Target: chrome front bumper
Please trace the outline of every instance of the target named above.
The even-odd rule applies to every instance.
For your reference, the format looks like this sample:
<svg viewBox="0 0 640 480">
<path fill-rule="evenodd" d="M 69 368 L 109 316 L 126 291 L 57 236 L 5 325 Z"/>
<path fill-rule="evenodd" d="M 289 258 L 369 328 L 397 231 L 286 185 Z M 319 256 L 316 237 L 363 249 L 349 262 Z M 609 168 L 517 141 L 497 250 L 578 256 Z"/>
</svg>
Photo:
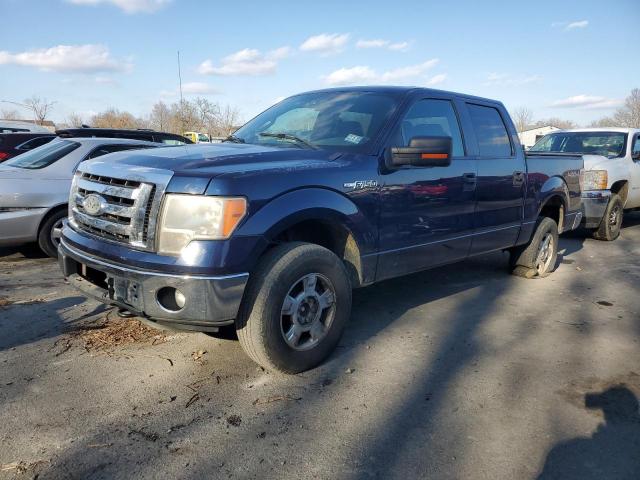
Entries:
<svg viewBox="0 0 640 480">
<path fill-rule="evenodd" d="M 596 228 L 599 226 L 604 215 L 612 193 L 608 190 L 595 190 L 593 191 L 583 191 L 581 196 L 583 217 L 583 226 L 587 228 Z"/>
<path fill-rule="evenodd" d="M 141 270 L 108 262 L 80 251 L 68 245 L 62 240 L 59 249 L 59 263 L 64 275 L 72 285 L 88 295 L 106 304 L 118 306 L 141 316 L 179 328 L 205 331 L 220 326 L 231 324 L 236 317 L 248 278 L 248 273 L 223 276 L 191 276 L 168 274 Z M 179 290 L 184 298 L 184 304 L 180 309 L 175 305 L 168 308 L 161 292 Z"/>
</svg>

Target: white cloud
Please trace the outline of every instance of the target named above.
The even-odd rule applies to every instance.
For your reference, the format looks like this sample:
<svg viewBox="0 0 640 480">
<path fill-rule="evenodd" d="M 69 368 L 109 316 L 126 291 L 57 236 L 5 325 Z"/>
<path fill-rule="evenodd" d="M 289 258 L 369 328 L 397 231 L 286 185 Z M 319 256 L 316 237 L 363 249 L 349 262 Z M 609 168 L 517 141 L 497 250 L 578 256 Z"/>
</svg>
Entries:
<svg viewBox="0 0 640 480">
<path fill-rule="evenodd" d="M 323 78 L 328 85 L 350 85 L 360 83 L 368 84 L 373 83 L 387 83 L 402 82 L 410 79 L 419 77 L 438 63 L 439 59 L 433 59 L 422 63 L 394 69 L 379 73 L 368 66 L 357 66 L 349 68 L 342 68 L 331 73 Z"/>
<path fill-rule="evenodd" d="M 36 49 L 13 54 L 6 51 L 0 51 L 0 64 L 10 64 L 36 68 L 45 71 L 84 73 L 127 71 L 133 67 L 129 60 L 117 60 L 112 57 L 108 48 L 103 45 L 88 44 L 86 45 L 61 45 L 44 49 Z"/>
<path fill-rule="evenodd" d="M 172 1 L 170 0 L 66 0 L 77 5 L 85 5 L 94 6 L 102 4 L 110 4 L 120 9 L 129 14 L 140 13 L 151 13 L 158 10 Z"/>
<path fill-rule="evenodd" d="M 410 46 L 409 42 L 402 42 L 392 43 L 388 40 L 378 39 L 367 40 L 361 39 L 356 42 L 356 47 L 360 49 L 383 48 L 393 51 L 404 51 L 408 50 Z"/>
<path fill-rule="evenodd" d="M 589 20 L 579 20 L 581 21 L 565 22 L 554 22 L 550 25 L 554 28 L 562 28 L 567 31 L 578 29 L 585 28 L 589 25 Z"/>
<path fill-rule="evenodd" d="M 623 104 L 621 100 L 608 98 L 599 96 L 593 96 L 581 94 L 579 95 L 572 96 L 556 101 L 551 104 L 552 107 L 563 108 L 601 109 L 605 109 L 617 107 Z"/>
<path fill-rule="evenodd" d="M 427 86 L 434 86 L 442 83 L 447 79 L 447 75 L 445 74 L 437 74 L 430 78 L 426 83 Z"/>
<path fill-rule="evenodd" d="M 291 47 L 285 46 L 270 51 L 265 54 L 256 49 L 251 49 L 247 48 L 234 53 L 223 58 L 219 66 L 214 66 L 213 62 L 208 59 L 201 63 L 197 70 L 200 74 L 229 76 L 236 75 L 242 75 L 255 76 L 269 74 L 275 72 L 278 62 L 291 54 Z"/>
<path fill-rule="evenodd" d="M 117 81 L 114 79 L 110 77 L 102 76 L 97 76 L 94 78 L 94 82 L 100 85 L 108 85 L 113 86 L 117 85 Z"/>
<path fill-rule="evenodd" d="M 323 34 L 312 36 L 305 40 L 299 47 L 301 51 L 316 52 L 326 55 L 334 53 L 338 53 L 342 51 L 348 42 L 350 35 L 348 34 L 337 34 L 339 33 L 329 34 L 323 33 Z"/>
<path fill-rule="evenodd" d="M 536 74 L 532 75 L 517 75 L 515 76 L 510 74 L 493 72 L 488 74 L 484 83 L 482 84 L 485 86 L 501 86 L 505 87 L 514 86 L 522 86 L 538 82 L 542 80 L 541 76 Z"/>
<path fill-rule="evenodd" d="M 216 94 L 220 92 L 214 87 L 207 83 L 201 82 L 186 82 L 182 86 L 183 93 L 188 94 L 199 94 L 203 95 L 212 94 Z"/>
</svg>

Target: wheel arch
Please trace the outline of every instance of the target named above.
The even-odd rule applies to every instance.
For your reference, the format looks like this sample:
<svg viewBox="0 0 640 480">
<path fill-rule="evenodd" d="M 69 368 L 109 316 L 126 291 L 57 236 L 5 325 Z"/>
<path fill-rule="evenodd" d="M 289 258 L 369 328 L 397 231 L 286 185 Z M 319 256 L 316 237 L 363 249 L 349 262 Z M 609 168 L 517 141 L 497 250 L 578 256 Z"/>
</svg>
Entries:
<svg viewBox="0 0 640 480">
<path fill-rule="evenodd" d="M 611 188 L 611 192 L 619 195 L 622 201 L 623 205 L 626 205 L 628 195 L 629 185 L 629 180 L 618 180 L 612 184 Z"/>
<path fill-rule="evenodd" d="M 52 215 L 61 211 L 68 211 L 68 205 L 65 201 L 64 203 L 60 203 L 52 207 L 44 214 L 40 220 L 38 227 L 37 234 L 39 234 L 44 224 Z"/>
<path fill-rule="evenodd" d="M 347 197 L 332 190 L 316 188 L 293 191 L 274 199 L 256 211 L 238 231 L 237 235 L 261 235 L 266 240 L 257 254 L 258 257 L 274 246 L 288 241 L 303 241 L 316 244 L 329 249 L 344 261 L 354 286 L 360 286 L 371 281 L 375 268 L 363 260 L 363 255 L 375 247 L 375 230 L 358 206 Z"/>
</svg>

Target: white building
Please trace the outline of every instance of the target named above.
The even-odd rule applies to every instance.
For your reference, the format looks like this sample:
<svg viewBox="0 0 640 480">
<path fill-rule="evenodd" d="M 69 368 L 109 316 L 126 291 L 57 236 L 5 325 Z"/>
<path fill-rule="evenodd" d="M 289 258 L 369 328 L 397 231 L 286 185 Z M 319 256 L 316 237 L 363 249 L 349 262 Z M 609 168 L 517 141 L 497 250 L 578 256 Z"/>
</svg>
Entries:
<svg viewBox="0 0 640 480">
<path fill-rule="evenodd" d="M 555 131 L 560 130 L 560 128 L 550 125 L 538 127 L 518 132 L 518 134 L 521 144 L 527 149 L 531 147 L 540 139 L 544 136 Z"/>
</svg>

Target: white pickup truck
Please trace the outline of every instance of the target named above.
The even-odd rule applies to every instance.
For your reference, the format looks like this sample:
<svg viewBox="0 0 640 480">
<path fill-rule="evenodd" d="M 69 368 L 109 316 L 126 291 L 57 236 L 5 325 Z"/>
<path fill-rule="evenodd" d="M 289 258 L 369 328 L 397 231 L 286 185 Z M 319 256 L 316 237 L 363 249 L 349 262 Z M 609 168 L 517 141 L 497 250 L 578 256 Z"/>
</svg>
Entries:
<svg viewBox="0 0 640 480">
<path fill-rule="evenodd" d="M 582 192 L 583 214 L 583 226 L 593 230 L 593 238 L 609 241 L 615 240 L 619 236 L 624 210 L 640 209 L 640 129 L 624 128 L 587 128 L 553 132 L 540 139 L 529 151 L 573 154 L 578 153 L 583 155 L 585 172 Z"/>
</svg>

